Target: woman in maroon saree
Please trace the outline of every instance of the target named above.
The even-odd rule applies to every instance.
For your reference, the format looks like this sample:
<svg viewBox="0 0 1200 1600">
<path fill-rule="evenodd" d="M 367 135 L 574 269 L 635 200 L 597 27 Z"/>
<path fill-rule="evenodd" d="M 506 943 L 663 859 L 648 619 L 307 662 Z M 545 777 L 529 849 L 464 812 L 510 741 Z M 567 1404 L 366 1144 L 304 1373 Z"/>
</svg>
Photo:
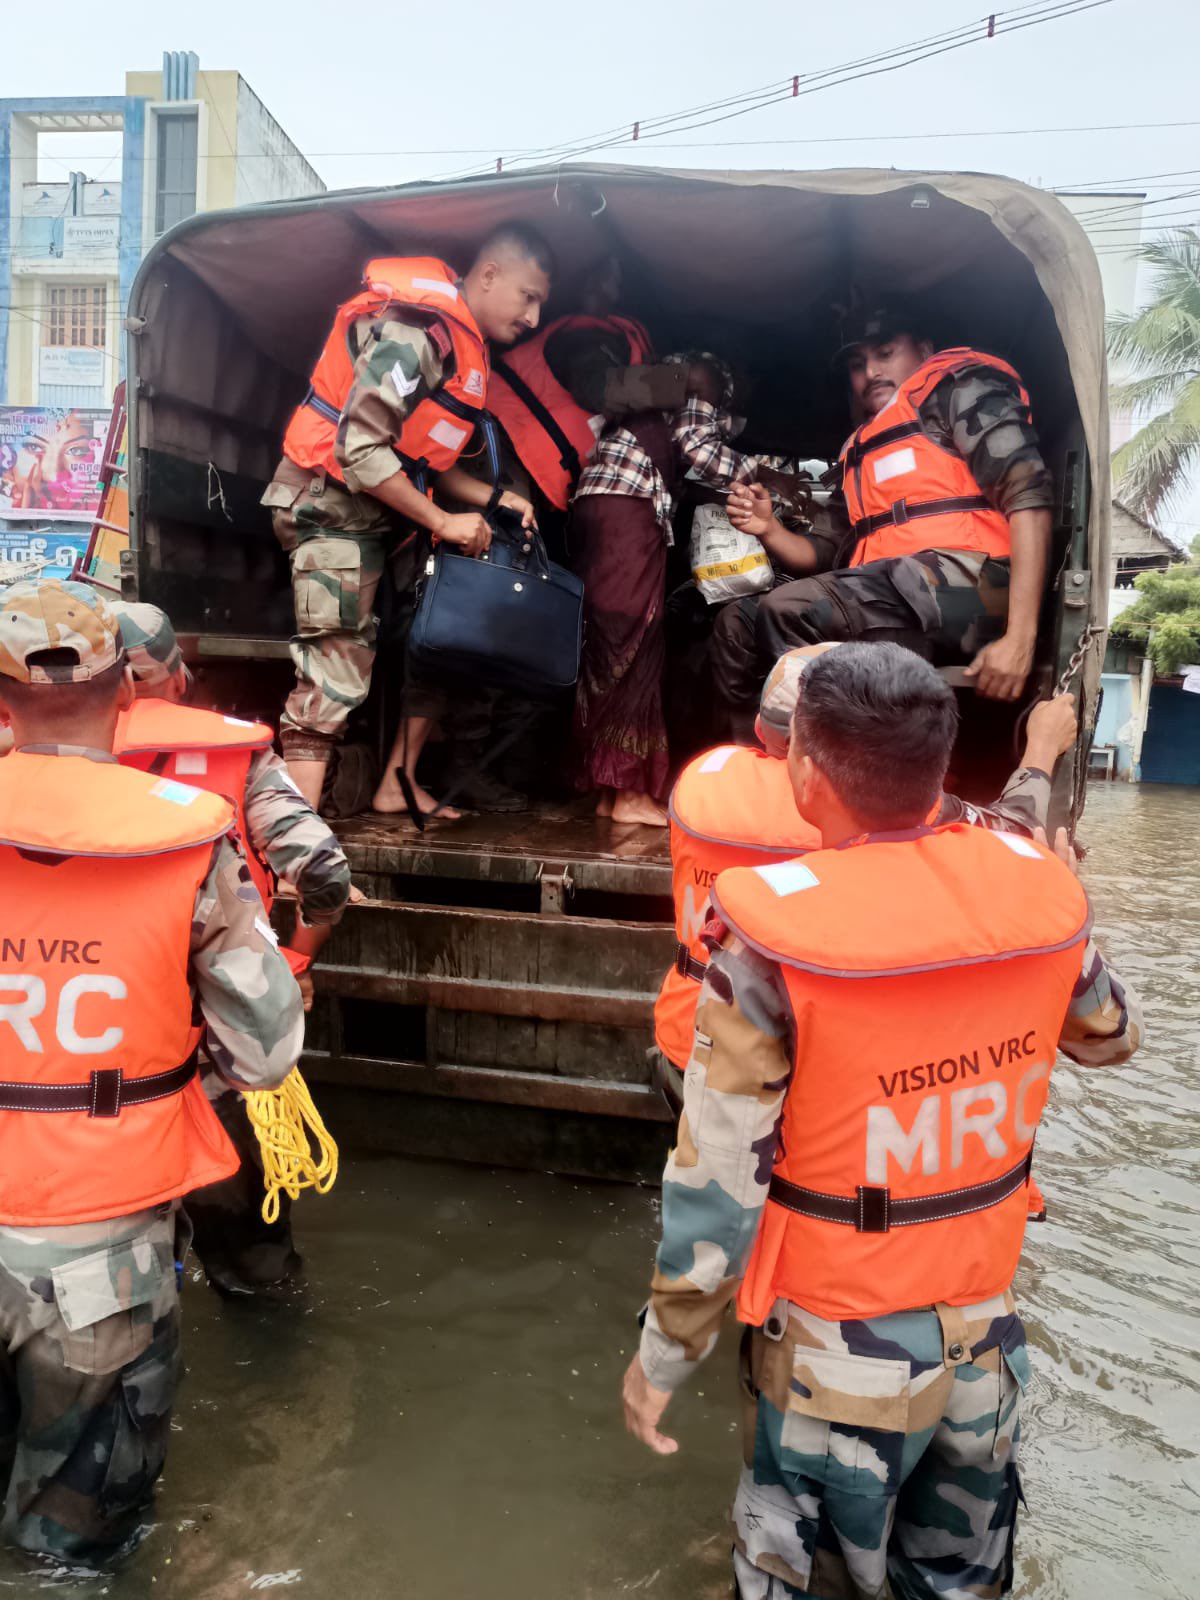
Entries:
<svg viewBox="0 0 1200 1600">
<path fill-rule="evenodd" d="M 618 822 L 666 826 L 665 800 L 669 789 L 669 754 L 662 702 L 664 655 L 663 610 L 667 552 L 671 534 L 671 509 L 681 471 L 670 420 L 660 411 L 636 414 L 604 435 L 594 459 L 582 476 L 572 511 L 571 544 L 578 552 L 575 566 L 584 583 L 584 640 L 574 717 L 576 788 L 598 792 L 597 813 Z"/>
</svg>

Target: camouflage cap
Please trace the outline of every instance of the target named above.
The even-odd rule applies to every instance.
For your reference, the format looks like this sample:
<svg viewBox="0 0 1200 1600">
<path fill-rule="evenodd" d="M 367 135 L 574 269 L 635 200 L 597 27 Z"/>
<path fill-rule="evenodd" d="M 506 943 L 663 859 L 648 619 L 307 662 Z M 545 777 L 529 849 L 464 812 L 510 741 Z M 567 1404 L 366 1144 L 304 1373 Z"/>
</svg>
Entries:
<svg viewBox="0 0 1200 1600">
<path fill-rule="evenodd" d="M 781 759 L 788 755 L 791 726 L 800 695 L 802 680 L 812 661 L 829 649 L 835 648 L 837 641 L 789 650 L 778 659 L 764 685 L 755 730 L 768 755 Z"/>
<path fill-rule="evenodd" d="M 832 358 L 835 365 L 845 359 L 852 350 L 861 345 L 878 344 L 901 333 L 908 333 L 918 339 L 925 335 L 928 315 L 918 304 L 911 300 L 896 297 L 884 302 L 879 302 L 840 311 L 840 343 Z"/>
<path fill-rule="evenodd" d="M 108 600 L 88 583 L 71 579 L 41 577 L 18 580 L 0 591 L 0 674 L 23 682 L 41 684 L 88 681 L 121 661 L 123 650 L 118 621 Z M 28 658 L 49 650 L 74 652 L 75 663 L 50 666 L 29 663 Z"/>
<path fill-rule="evenodd" d="M 149 603 L 114 601 L 112 609 L 118 621 L 128 660 L 139 688 L 156 689 L 180 678 L 184 693 L 191 686 L 192 676 L 185 663 L 170 619 L 161 609 Z"/>
</svg>

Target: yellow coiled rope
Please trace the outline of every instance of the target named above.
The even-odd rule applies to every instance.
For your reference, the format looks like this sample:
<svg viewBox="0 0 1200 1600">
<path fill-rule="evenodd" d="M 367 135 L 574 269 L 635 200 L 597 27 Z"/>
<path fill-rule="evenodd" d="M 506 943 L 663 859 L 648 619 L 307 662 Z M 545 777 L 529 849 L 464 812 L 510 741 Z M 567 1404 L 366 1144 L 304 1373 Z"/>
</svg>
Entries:
<svg viewBox="0 0 1200 1600">
<path fill-rule="evenodd" d="M 295 1201 L 302 1189 L 311 1188 L 324 1195 L 332 1188 L 338 1174 L 338 1149 L 314 1104 L 300 1070 L 295 1067 L 277 1090 L 251 1092 L 244 1096 L 246 1109 L 260 1145 L 266 1191 L 261 1214 L 269 1225 L 279 1217 L 281 1191 Z"/>
</svg>

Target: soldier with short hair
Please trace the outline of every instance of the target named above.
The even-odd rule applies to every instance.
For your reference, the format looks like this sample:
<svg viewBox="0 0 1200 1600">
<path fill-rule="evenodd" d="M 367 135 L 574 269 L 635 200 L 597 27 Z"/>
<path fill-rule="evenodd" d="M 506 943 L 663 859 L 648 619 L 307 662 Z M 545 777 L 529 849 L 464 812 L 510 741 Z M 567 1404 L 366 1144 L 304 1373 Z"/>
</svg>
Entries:
<svg viewBox="0 0 1200 1600">
<path fill-rule="evenodd" d="M 529 526 L 534 516 L 527 499 L 473 478 L 458 462 L 477 429 L 488 430 L 489 344 L 508 345 L 536 327 L 549 292 L 553 260 L 545 242 L 532 228 L 513 222 L 491 232 L 464 276 L 434 257 L 380 257 L 365 264 L 363 290 L 339 307 L 305 395 L 288 423 L 276 476 L 263 495 L 277 538 L 290 557 L 297 629 L 291 645 L 297 680 L 280 724 L 283 753 L 303 796 L 318 810 L 328 761 L 353 711 L 367 698 L 375 652 L 377 590 L 388 562 L 397 594 L 410 594 L 432 543 L 445 542 L 474 557 L 486 551 L 492 534 L 484 513 L 492 503 L 517 511 Z M 452 816 L 416 783 L 417 759 L 446 706 L 444 685 L 413 679 L 408 684 L 402 724 L 374 799 L 375 810 L 400 813 L 408 806 L 393 769 L 403 767 L 422 813 Z M 428 495 L 434 480 L 443 495 L 472 509 L 452 515 Z"/>
<path fill-rule="evenodd" d="M 112 753 L 118 716 L 134 697 L 118 624 L 106 599 L 84 582 L 39 578 L 0 592 L 0 718 L 12 728 L 15 748 L 0 764 L 0 1050 L 0 1492 L 5 1540 L 70 1562 L 99 1563 L 133 1543 L 164 1461 L 180 1364 L 177 1211 L 181 1195 L 235 1172 L 238 1160 L 197 1080 L 197 1055 L 202 1029 L 211 1061 L 228 1086 L 245 1092 L 281 1084 L 301 1052 L 302 1000 L 234 841 L 229 802 L 180 781 L 122 768 Z"/>
<path fill-rule="evenodd" d="M 1024 1334 L 1011 1290 L 1027 1217 L 1030 1162 L 1057 1050 L 1089 1067 L 1124 1063 L 1141 1043 L 1141 1011 L 1091 944 L 1088 900 L 1066 863 L 1070 847 L 960 823 L 927 826 L 946 773 L 958 715 L 952 690 L 914 653 L 889 643 L 843 645 L 811 662 L 794 715 L 788 763 L 796 807 L 820 835 L 821 848 L 789 861 L 725 870 L 718 875 L 681 1120 L 663 1180 L 662 1237 L 638 1350 L 624 1378 L 626 1427 L 660 1455 L 678 1448 L 658 1427 L 671 1396 L 712 1350 L 731 1302 L 744 1325 L 745 1463 L 734 1509 L 736 1583 L 741 1600 L 807 1595 L 829 1600 L 957 1600 L 1009 1592 L 1017 1505 L 1021 1394 L 1029 1378 Z"/>
<path fill-rule="evenodd" d="M 768 494 L 753 483 L 732 489 L 727 510 L 734 525 L 775 545 L 787 540 L 792 571 L 805 574 L 761 597 L 732 602 L 716 620 L 712 669 L 738 737 L 748 735 L 759 687 L 774 661 L 788 648 L 829 640 L 895 640 L 944 665 L 962 664 L 980 695 L 1009 702 L 1020 698 L 1032 667 L 1051 544 L 1053 483 L 1039 447 L 1027 393 L 1016 370 L 996 356 L 966 347 L 934 350 L 919 309 L 898 300 L 850 319 L 838 358 L 845 365 L 856 428 L 842 450 L 837 472 L 849 528 L 848 555 L 834 571 L 822 572 L 818 547 L 805 555 L 803 535 L 786 535 L 775 523 Z"/>
</svg>

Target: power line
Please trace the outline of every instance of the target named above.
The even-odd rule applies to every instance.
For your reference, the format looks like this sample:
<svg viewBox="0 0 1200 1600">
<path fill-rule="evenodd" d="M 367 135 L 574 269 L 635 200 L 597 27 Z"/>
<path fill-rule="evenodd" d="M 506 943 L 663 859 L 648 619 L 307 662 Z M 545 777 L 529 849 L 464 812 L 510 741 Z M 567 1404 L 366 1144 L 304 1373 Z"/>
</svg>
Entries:
<svg viewBox="0 0 1200 1600">
<path fill-rule="evenodd" d="M 5 308 L 9 314 L 19 316 L 36 326 L 54 331 L 52 325 L 46 321 L 16 306 L 10 305 Z M 115 360 L 115 352 L 110 351 L 107 347 L 88 343 L 80 343 L 67 346 L 43 346 L 43 348 L 62 348 L 85 349 L 100 353 Z"/>
<path fill-rule="evenodd" d="M 1159 208 L 1172 205 L 1179 201 L 1193 198 L 1200 194 L 1200 186 L 1176 191 L 1151 200 L 1138 199 L 1112 206 L 1092 208 L 1080 213 L 1074 213 L 1076 219 L 1086 226 L 1094 224 L 1131 225 L 1135 219 L 1149 215 L 1149 220 L 1154 221 Z"/>
<path fill-rule="evenodd" d="M 1093 187 L 1100 191 L 1122 183 L 1148 183 L 1150 180 L 1175 177 L 1190 177 L 1200 173 L 1200 168 L 1193 168 L 1161 173 L 1139 174 L 1114 178 L 1093 179 L 1083 183 L 1074 183 L 1055 185 L 1057 192 L 1075 189 L 1087 191 Z"/>
<path fill-rule="evenodd" d="M 866 134 L 666 143 L 658 144 L 658 149 L 720 149 L 913 142 L 941 140 L 1047 136 L 1065 134 L 1171 130 L 1200 127 L 1200 119 L 1159 122 L 1142 122 L 989 129 L 932 130 L 920 133 L 906 133 L 889 130 Z M 476 154 L 494 155 L 494 146 L 480 147 L 428 147 L 404 149 L 356 149 L 295 151 L 303 160 L 366 158 L 384 159 Z M 248 152 L 236 154 L 236 162 L 280 159 L 274 152 Z M 61 165 L 70 160 L 86 160 L 94 152 L 74 152 L 61 157 L 47 155 L 43 157 Z M 143 156 L 129 165 L 148 165 L 153 158 Z M 514 155 L 534 154 L 536 147 L 522 147 Z M 198 160 L 228 159 L 199 152 Z M 1085 183 L 1066 183 L 1061 188 L 1087 188 Z M 1102 188 L 1106 180 L 1090 180 Z M 626 139 L 624 145 L 640 142 Z"/>
<path fill-rule="evenodd" d="M 893 71 L 996 36 L 1108 4 L 1111 0 L 1033 0 L 1032 4 L 990 15 L 962 28 L 952 30 L 815 73 L 799 74 L 756 90 L 673 113 L 638 119 L 630 139 L 628 123 L 578 139 L 503 158 L 523 162 L 535 159 L 562 160 L 604 148 L 713 125 L 787 99 L 799 98 L 850 82 Z M 444 177 L 470 176 L 479 169 L 461 169 Z"/>
</svg>

